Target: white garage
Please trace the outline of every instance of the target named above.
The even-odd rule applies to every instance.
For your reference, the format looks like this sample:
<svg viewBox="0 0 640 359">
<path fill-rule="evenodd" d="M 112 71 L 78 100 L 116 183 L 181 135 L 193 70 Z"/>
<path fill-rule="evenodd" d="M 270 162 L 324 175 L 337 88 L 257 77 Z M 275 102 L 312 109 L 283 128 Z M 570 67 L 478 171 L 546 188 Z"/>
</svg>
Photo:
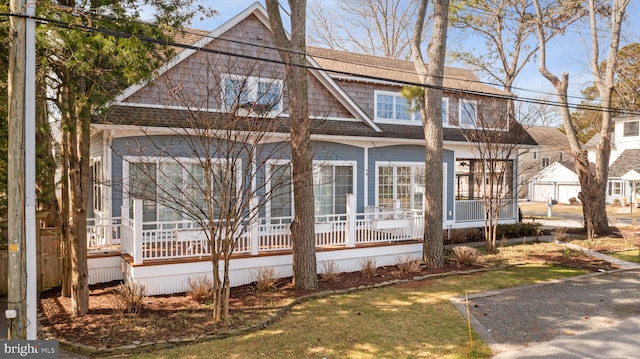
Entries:
<svg viewBox="0 0 640 359">
<path fill-rule="evenodd" d="M 555 162 L 542 170 L 531 179 L 529 186 L 530 200 L 534 201 L 545 202 L 552 198 L 560 203 L 569 203 L 569 198 L 573 197 L 577 198 L 580 191 L 580 187 L 577 174 L 559 162 Z"/>
</svg>

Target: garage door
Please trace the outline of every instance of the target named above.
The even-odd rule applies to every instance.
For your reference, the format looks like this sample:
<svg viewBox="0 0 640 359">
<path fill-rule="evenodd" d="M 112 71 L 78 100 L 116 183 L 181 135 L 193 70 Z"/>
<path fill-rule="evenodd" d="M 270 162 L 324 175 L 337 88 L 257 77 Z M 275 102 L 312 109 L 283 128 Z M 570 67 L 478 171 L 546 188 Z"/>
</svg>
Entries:
<svg viewBox="0 0 640 359">
<path fill-rule="evenodd" d="M 580 190 L 580 186 L 576 184 L 559 184 L 558 187 L 558 201 L 561 203 L 569 203 L 569 198 L 573 197 L 578 198 L 578 194 Z"/>
<path fill-rule="evenodd" d="M 531 201 L 539 201 L 546 202 L 551 197 L 555 198 L 554 193 L 554 184 L 549 184 L 533 183 L 533 193 L 531 197 Z"/>
</svg>

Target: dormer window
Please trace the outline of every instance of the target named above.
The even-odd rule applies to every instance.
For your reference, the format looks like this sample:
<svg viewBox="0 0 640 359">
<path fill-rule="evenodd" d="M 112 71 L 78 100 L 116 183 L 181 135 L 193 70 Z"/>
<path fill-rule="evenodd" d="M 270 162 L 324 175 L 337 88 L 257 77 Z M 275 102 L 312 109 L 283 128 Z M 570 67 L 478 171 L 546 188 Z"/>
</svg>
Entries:
<svg viewBox="0 0 640 359">
<path fill-rule="evenodd" d="M 637 121 L 633 121 L 629 122 L 625 122 L 624 125 L 624 129 L 623 136 L 626 137 L 632 137 L 639 136 L 640 134 L 640 129 L 639 122 Z"/>
<path fill-rule="evenodd" d="M 419 110 L 416 110 L 416 106 L 408 102 L 400 93 L 384 91 L 375 91 L 375 117 L 376 121 L 393 123 L 414 124 L 421 124 Z"/>
<path fill-rule="evenodd" d="M 459 107 L 459 122 L 461 126 L 475 126 L 477 119 L 477 102 L 472 100 L 460 100 Z"/>
<path fill-rule="evenodd" d="M 223 78 L 223 84 L 222 84 L 224 104 L 226 110 L 237 109 L 244 109 L 249 113 L 265 114 L 271 112 L 281 111 L 283 107 L 282 104 L 282 81 L 273 79 L 253 77 L 246 77 L 235 75 L 228 75 Z"/>
</svg>

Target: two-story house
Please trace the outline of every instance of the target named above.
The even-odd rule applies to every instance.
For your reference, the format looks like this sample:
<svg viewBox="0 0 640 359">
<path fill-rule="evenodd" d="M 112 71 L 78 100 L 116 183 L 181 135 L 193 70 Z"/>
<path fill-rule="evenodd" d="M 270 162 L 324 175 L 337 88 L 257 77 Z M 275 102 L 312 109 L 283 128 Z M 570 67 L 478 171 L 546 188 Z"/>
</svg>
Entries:
<svg viewBox="0 0 640 359">
<path fill-rule="evenodd" d="M 232 172 L 236 182 L 225 182 L 237 191 L 239 198 L 250 192 L 256 203 L 263 203 L 258 218 L 248 219 L 246 227 L 234 234 L 238 239 L 230 269 L 233 286 L 251 282 L 254 269 L 270 265 L 282 276 L 291 275 L 291 240 L 288 226 L 293 215 L 288 105 L 284 67 L 270 31 L 266 10 L 258 2 L 183 50 L 157 71 L 156 77 L 126 89 L 105 112 L 96 115 L 92 121 L 91 154 L 94 182 L 92 197 L 94 219 L 89 228 L 89 249 L 96 253 L 110 252 L 91 263 L 91 282 L 126 278 L 144 284 L 149 295 L 185 291 L 188 277 L 211 273 L 210 249 L 176 205 L 203 206 L 204 197 L 192 189 L 205 182 L 201 158 L 210 158 L 209 164 L 221 169 L 217 177 L 224 178 Z M 482 227 L 486 213 L 483 202 L 488 182 L 486 160 L 478 160 L 475 145 L 468 143 L 464 133 L 489 122 L 488 131 L 501 131 L 500 141 L 536 144 L 532 139 L 510 136 L 519 126 L 507 123 L 507 94 L 481 82 L 470 70 L 450 68 L 445 70 L 443 108 L 443 183 L 426 183 L 424 169 L 425 154 L 424 135 L 417 107 L 399 94 L 404 85 L 419 83 L 412 62 L 319 48 L 307 48 L 307 77 L 313 151 L 315 208 L 318 263 L 335 260 L 343 271 L 358 270 L 358 260 L 374 257 L 378 265 L 393 264 L 399 256 L 421 257 L 424 218 L 425 186 L 442 186 L 444 228 Z M 516 179 L 516 155 L 498 159 L 503 165 L 501 223 L 517 222 Z M 236 158 L 234 147 L 246 152 Z M 225 199 L 225 205 L 239 202 L 232 199 Z"/>
<path fill-rule="evenodd" d="M 614 119 L 614 130 L 612 138 L 612 145 L 609 168 L 609 175 L 607 193 L 607 202 L 612 203 L 616 200 L 623 204 L 633 204 L 637 205 L 640 201 L 640 117 L 636 116 L 622 116 Z M 590 152 L 590 160 L 595 160 L 594 152 Z M 597 137 L 589 142 L 591 143 L 597 139 Z"/>
</svg>

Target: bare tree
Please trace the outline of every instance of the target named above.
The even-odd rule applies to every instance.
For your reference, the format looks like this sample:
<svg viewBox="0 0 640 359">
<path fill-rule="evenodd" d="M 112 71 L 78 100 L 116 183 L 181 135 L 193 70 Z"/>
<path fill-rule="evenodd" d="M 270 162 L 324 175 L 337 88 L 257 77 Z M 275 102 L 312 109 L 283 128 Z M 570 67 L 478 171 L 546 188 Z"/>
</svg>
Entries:
<svg viewBox="0 0 640 359">
<path fill-rule="evenodd" d="M 265 214 L 265 208 L 274 198 L 287 201 L 291 195 L 290 161 L 268 162 L 273 159 L 286 158 L 288 144 L 285 137 L 276 135 L 279 121 L 275 115 L 281 111 L 282 101 L 281 97 L 282 81 L 260 82 L 260 96 L 248 102 L 244 91 L 255 86 L 250 75 L 233 77 L 233 85 L 220 88 L 226 79 L 220 74 L 218 63 L 206 62 L 205 77 L 190 76 L 186 80 L 184 75 L 168 76 L 164 87 L 174 104 L 180 107 L 182 115 L 160 134 L 149 127 L 139 127 L 144 134 L 142 138 L 128 140 L 125 160 L 129 168 L 124 189 L 129 198 L 141 198 L 144 202 L 146 227 L 155 226 L 174 228 L 176 234 L 195 241 L 184 241 L 177 237 L 171 250 L 184 255 L 209 254 L 212 265 L 213 321 L 229 320 L 230 279 L 229 268 L 232 255 L 239 249 L 248 249 L 250 228 L 259 224 L 258 217 Z M 210 112 L 206 110 L 212 103 L 223 104 L 228 112 Z M 197 248 L 200 243 L 206 243 L 207 248 Z"/>
<path fill-rule="evenodd" d="M 514 198 L 514 174 L 517 170 L 514 166 L 513 158 L 517 153 L 520 145 L 527 135 L 526 128 L 520 123 L 511 120 L 509 113 L 510 100 L 492 100 L 479 102 L 473 114 L 469 112 L 468 117 L 477 119 L 474 124 L 460 125 L 460 131 L 466 139 L 473 147 L 474 158 L 460 160 L 460 167 L 468 169 L 469 175 L 469 180 L 466 197 L 470 199 L 479 197 L 483 200 L 484 217 L 485 249 L 489 252 L 496 252 L 497 227 L 503 214 L 514 214 L 509 211 L 515 211 Z M 535 113 L 516 110 L 518 117 L 522 123 L 532 124 L 535 120 Z"/>
<path fill-rule="evenodd" d="M 598 18 L 599 10 L 595 0 L 589 0 L 589 13 L 591 36 L 591 48 L 590 63 L 596 86 L 599 94 L 602 119 L 600 130 L 600 138 L 596 148 L 596 159 L 595 168 L 590 167 L 587 150 L 580 143 L 569 111 L 567 90 L 570 76 L 565 71 L 560 78 L 549 71 L 546 65 L 546 44 L 548 40 L 547 29 L 545 25 L 545 14 L 542 10 L 538 0 L 534 0 L 537 18 L 537 29 L 539 41 L 539 71 L 555 88 L 558 95 L 558 100 L 561 104 L 560 110 L 564 129 L 573 154 L 576 159 L 575 167 L 581 186 L 579 197 L 582 203 L 585 226 L 589 238 L 608 231 L 609 227 L 606 211 L 606 194 L 609 160 L 611 148 L 611 100 L 614 84 L 614 71 L 619 49 L 621 27 L 629 0 L 613 0 L 610 15 L 610 40 L 608 52 L 607 66 L 603 74 L 598 68 L 600 51 L 599 50 Z"/>
<path fill-rule="evenodd" d="M 408 59 L 411 54 L 410 44 L 411 36 L 410 26 L 415 20 L 415 15 L 417 8 L 417 1 L 413 0 L 406 1 L 392 0 L 356 0 L 335 3 L 335 8 L 327 7 L 325 2 L 316 1 L 312 3 L 310 20 L 312 32 L 310 41 L 330 48 L 401 59 Z"/>
<path fill-rule="evenodd" d="M 488 76 L 491 80 L 502 84 L 504 90 L 513 95 L 514 82 L 525 66 L 536 55 L 539 45 L 535 42 L 536 20 L 532 13 L 530 0 L 486 0 L 460 3 L 453 17 L 452 25 L 471 32 L 474 36 L 479 36 L 484 42 L 480 52 L 472 50 L 463 49 L 450 52 L 453 58 Z M 559 34 L 563 33 L 569 25 L 586 16 L 586 12 L 574 1 L 543 1 L 541 11 L 545 14 L 544 23 L 547 31 L 546 36 L 547 41 Z M 515 111 L 512 107 L 511 112 L 513 117 Z"/>
<path fill-rule="evenodd" d="M 287 95 L 289 106 L 292 163 L 295 213 L 291 228 L 293 247 L 293 283 L 296 288 L 303 289 L 316 289 L 318 285 L 315 246 L 315 225 L 313 179 L 311 175 L 313 168 L 313 157 L 310 132 L 311 122 L 309 115 L 307 74 L 306 65 L 306 0 L 289 0 L 291 33 L 290 37 L 286 34 L 280 13 L 278 0 L 267 0 L 266 5 L 272 32 L 279 49 L 280 56 L 285 64 L 286 73 Z"/>
<path fill-rule="evenodd" d="M 425 183 L 433 184 L 426 187 L 425 196 L 425 225 L 423 244 L 423 259 L 429 268 L 440 268 L 444 266 L 443 227 L 443 193 L 442 189 L 443 177 L 442 155 L 443 151 L 442 110 L 442 91 L 447 33 L 449 0 L 433 2 L 433 20 L 432 37 L 427 49 L 428 59 L 428 66 L 424 61 L 421 50 L 421 45 L 428 1 L 422 0 L 419 4 L 418 12 L 411 44 L 411 49 L 415 68 L 421 82 L 425 86 L 423 95 L 420 99 L 421 118 L 424 132 L 425 144 Z"/>
</svg>

